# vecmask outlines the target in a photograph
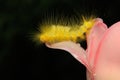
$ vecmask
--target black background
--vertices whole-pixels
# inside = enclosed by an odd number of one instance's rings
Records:
[[[68,20],[70,16],[74,16],[76,13],[80,15],[87,14],[87,15],[94,14],[103,19],[105,23],[109,26],[120,20],[120,7],[119,3],[120,4],[119,0],[117,1],[105,0],[107,1],[95,0],[44,0],[0,0],[0,52],[0,78],[1,80],[10,79],[21,80],[26,79],[26,80],[30,79],[35,80],[80,80],[86,80],[86,70],[84,66],[70,55],[70,54],[64,51],[60,50],[56,50],[47,48],[44,44],[38,45],[36,47],[36,43],[32,41],[30,32],[31,33],[33,33],[38,30],[37,29],[39,24],[43,22],[45,15],[47,16],[46,19],[47,21],[47,17],[51,17],[51,13],[52,15],[54,12],[54,16],[58,16],[62,14],[64,18],[65,17],[67,16]],[[84,43],[83,46],[87,46]]]

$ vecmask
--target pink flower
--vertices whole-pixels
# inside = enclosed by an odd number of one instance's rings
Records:
[[[87,80],[120,80],[120,22],[118,22],[114,24],[109,28],[104,24],[102,20],[98,18],[95,23],[95,24],[90,31],[90,33],[86,36],[87,40],[87,49],[85,50],[81,47],[79,43],[75,43],[71,41],[68,41],[56,43],[49,45],[51,44],[46,44],[47,47],[57,49],[61,49],[67,51],[72,55],[79,61],[84,65],[86,66],[87,70]]]

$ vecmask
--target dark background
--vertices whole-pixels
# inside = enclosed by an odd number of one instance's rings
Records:
[[[70,16],[74,16],[76,13],[80,15],[86,14],[87,15],[94,14],[103,19],[105,23],[109,26],[120,20],[120,4],[119,0],[117,1],[113,1],[109,0],[105,1],[91,0],[43,0],[0,0],[0,80],[10,79],[21,80],[25,79],[28,80],[30,79],[35,80],[85,80],[86,76],[85,67],[75,59],[68,53],[64,51],[60,50],[55,50],[47,48],[44,44],[38,45],[36,47],[36,43],[32,41],[31,37],[30,37],[32,32],[33,33],[38,30],[37,29],[39,24],[42,23],[45,18],[47,15],[46,19],[47,21],[47,17],[51,17],[51,14],[54,14],[54,16],[58,16],[62,14],[62,15],[65,19],[67,15],[68,20]],[[87,46],[85,45],[83,44],[83,46]]]

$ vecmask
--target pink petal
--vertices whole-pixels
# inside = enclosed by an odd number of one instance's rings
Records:
[[[116,23],[109,28],[106,32],[102,40],[101,42],[100,40],[100,43],[96,53],[97,53],[94,64],[95,64],[96,80],[120,80],[120,22],[119,22],[117,23]]]
[[[47,47],[55,49],[59,49],[67,51],[70,53],[72,53],[70,54],[74,57],[83,64],[87,67],[88,67],[88,63],[86,59],[86,52],[80,45],[80,44],[75,43],[71,41],[65,41],[63,42],[56,43],[49,45],[50,44],[46,44]]]
[[[94,62],[95,56],[96,54],[97,56],[96,51],[98,47],[98,45],[104,34],[107,29],[107,26],[103,23],[102,19],[98,18],[97,18],[94,26],[91,30],[90,32],[87,36],[87,46],[88,44],[87,53],[87,58],[89,62],[88,64],[93,68],[94,68]]]

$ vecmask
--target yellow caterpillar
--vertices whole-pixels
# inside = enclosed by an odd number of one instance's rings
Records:
[[[55,24],[49,25],[45,25],[47,26],[43,25],[41,29],[41,33],[36,34],[36,38],[38,38],[41,42],[46,43],[52,43],[64,41],[68,41],[70,40],[74,42],[77,42],[79,40],[85,40],[85,34],[89,32],[89,31],[92,27],[94,24],[94,19],[93,17],[87,18],[83,17],[83,19],[81,23],[80,21],[81,25],[68,26],[58,25],[60,24],[54,25]]]

